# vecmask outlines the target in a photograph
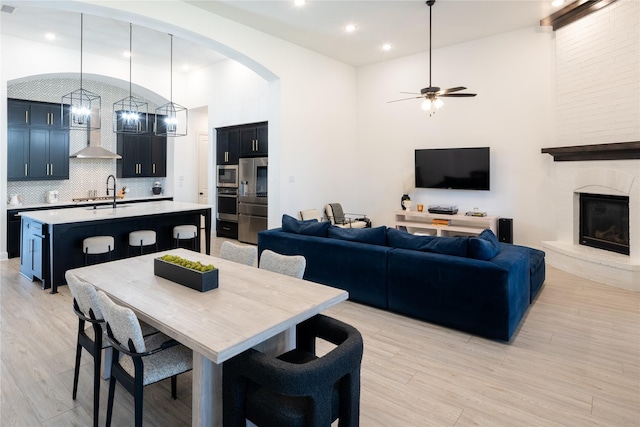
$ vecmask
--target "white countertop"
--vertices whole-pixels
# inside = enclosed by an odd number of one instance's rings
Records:
[[[26,209],[41,208],[45,209],[50,207],[67,206],[71,207],[74,206],[92,206],[96,204],[110,203],[110,200],[98,200],[77,202],[70,200],[65,201],[61,201],[54,203],[44,203],[21,204],[16,205],[8,204],[6,206],[7,210],[15,210]],[[129,197],[117,199],[118,204],[142,201],[154,201],[154,199],[164,199],[174,197],[170,195],[157,195],[159,196],[139,197]]]
[[[181,202],[167,201],[151,201],[138,203],[124,204],[120,205],[115,209],[109,205],[105,206],[98,206],[97,210],[89,206],[75,208],[26,211],[18,214],[25,217],[39,222],[54,225],[81,222],[106,220],[160,214],[191,211],[205,209],[211,209],[210,205]]]

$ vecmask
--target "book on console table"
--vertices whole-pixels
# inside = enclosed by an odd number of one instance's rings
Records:
[[[435,225],[451,225],[451,220],[434,218],[433,220],[432,218],[432,224]]]

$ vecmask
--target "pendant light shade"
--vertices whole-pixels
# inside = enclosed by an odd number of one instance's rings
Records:
[[[61,108],[62,118],[63,116],[62,124],[68,123],[69,129],[96,130],[101,128],[101,100],[100,96],[83,88],[83,74],[82,70],[83,54],[83,14],[81,14],[80,75],[80,89],[74,91],[62,97]]]
[[[132,134],[139,134],[148,132],[148,103],[143,100],[132,95],[132,58],[133,54],[132,47],[132,25],[130,22],[129,43],[129,96],[114,103],[113,106],[113,130],[115,133]]]
[[[155,134],[159,136],[175,137],[187,135],[188,112],[187,108],[173,102],[172,99],[172,76],[173,54],[173,35],[170,34],[171,40],[171,67],[170,102],[159,107],[155,111]]]

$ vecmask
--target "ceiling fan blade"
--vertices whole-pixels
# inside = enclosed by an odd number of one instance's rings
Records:
[[[420,93],[410,92],[400,92],[398,93],[407,94],[416,95],[420,95]]]
[[[455,88],[444,89],[440,91],[439,92],[437,95],[442,95],[454,92],[456,92],[467,89],[466,87],[453,87]]]
[[[415,97],[405,98],[396,100],[388,101],[386,102],[389,103],[401,101],[413,99],[415,99],[424,98],[421,96],[417,96]]]
[[[440,97],[474,97],[478,94],[466,93],[449,93],[451,94],[447,94],[437,95]]]

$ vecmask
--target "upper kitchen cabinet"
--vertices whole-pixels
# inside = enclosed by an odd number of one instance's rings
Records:
[[[7,131],[8,162],[7,175],[8,181],[25,180],[60,180],[69,178],[69,131],[60,127],[60,104],[50,104],[17,100],[8,100],[8,119],[9,123]]]
[[[30,113],[30,103],[26,101],[12,99],[8,99],[7,118],[7,122],[9,126],[25,126],[29,125]]]
[[[30,126],[43,126],[63,128],[68,126],[69,114],[62,114],[61,108],[60,104],[39,103],[31,103],[30,120]],[[63,117],[66,122],[62,123]],[[64,110],[68,110],[67,105]]]
[[[268,125],[266,121],[261,123],[256,123],[248,125],[243,125],[240,129],[240,157],[268,157]]]
[[[8,114],[7,121],[9,126],[25,126],[52,127],[63,128],[68,126],[68,114],[62,114],[61,105],[57,103],[47,103],[12,99],[8,99]],[[67,122],[63,123],[63,117]],[[69,108],[65,106],[65,109]]]
[[[238,165],[239,161],[239,129],[235,128],[219,128],[217,131],[217,157],[216,155],[217,165]]]
[[[167,143],[166,137],[156,136],[153,132],[153,122],[156,117],[150,113],[148,124],[148,132],[141,134],[118,134],[117,139],[117,153],[123,157],[117,160],[117,178],[123,178],[148,177],[166,177]]]

